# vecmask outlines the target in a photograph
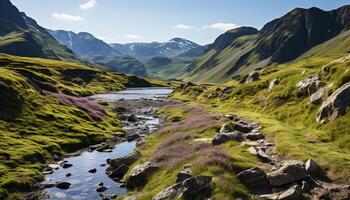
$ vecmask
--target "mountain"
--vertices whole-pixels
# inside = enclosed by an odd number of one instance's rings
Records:
[[[115,50],[109,45],[103,41],[99,39],[98,39],[91,34],[85,32],[75,33],[71,31],[59,30],[48,30],[48,31],[55,39],[75,52],[75,53],[83,58],[90,58],[96,56],[119,56],[122,54]]]
[[[4,53],[21,56],[47,58],[65,60],[76,60],[76,57],[72,51],[66,47],[60,44],[43,28],[37,24],[35,20],[25,15],[25,13],[21,13],[9,0],[2,0],[0,3],[0,53]]]
[[[147,71],[144,65],[139,60],[132,56],[126,56],[111,56],[107,57],[103,56],[97,56],[90,60],[98,64],[101,64],[102,66],[101,68],[108,71],[115,71],[128,74],[131,74],[144,77],[148,75]]]
[[[160,43],[161,42],[143,43],[134,43],[120,44],[116,43],[111,45],[115,50],[124,54],[131,55],[136,57],[139,59],[144,60],[159,56],[166,57],[173,57],[185,52],[191,49],[196,48],[201,46],[191,41],[181,38],[174,38],[170,40],[171,41]]]
[[[197,81],[222,82],[231,79],[236,75],[243,75],[248,73],[255,69],[269,65],[285,63],[299,58],[299,57],[322,55],[331,55],[345,53],[349,51],[350,42],[347,38],[350,25],[350,6],[344,6],[338,9],[330,11],[324,11],[317,8],[303,9],[299,8],[295,9],[283,16],[268,23],[259,31],[253,30],[253,28],[243,27],[229,31],[218,37],[213,44],[211,44],[204,55],[190,67],[186,80]],[[332,50],[328,52],[324,43],[332,46]],[[252,32],[245,32],[249,28]],[[312,50],[312,54],[307,52]]]

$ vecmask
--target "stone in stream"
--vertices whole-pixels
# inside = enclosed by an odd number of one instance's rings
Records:
[[[95,168],[88,171],[90,173],[96,173],[97,171],[97,169]]]
[[[123,164],[120,165],[120,166],[109,173],[108,176],[112,178],[112,179],[116,178],[120,178],[119,179],[123,177],[127,172],[129,168],[129,167]]]
[[[143,163],[145,164],[135,166],[131,171],[131,172],[128,178],[126,185],[129,188],[137,188],[141,187],[145,185],[149,176],[153,174],[159,167],[154,163],[150,162]]]
[[[271,185],[277,187],[292,183],[297,181],[301,181],[306,179],[307,177],[307,173],[304,167],[300,162],[296,161],[290,161],[286,163],[281,168],[275,171],[268,174],[268,179]]]
[[[135,151],[123,157],[118,158],[114,159],[107,159],[107,163],[113,168],[116,168],[123,164],[127,166],[129,166],[131,165],[141,157],[141,154],[137,151]]]
[[[62,168],[68,168],[73,166],[73,164],[67,163],[63,163],[62,166]]]
[[[208,176],[197,176],[186,179],[185,181],[173,185],[167,188],[156,195],[151,199],[154,200],[161,200],[180,199],[191,200],[197,200],[208,199],[209,196],[210,198],[211,190],[210,185],[212,177]]]
[[[96,189],[97,192],[105,192],[108,188],[102,185],[103,186],[98,186]]]
[[[69,177],[73,174],[69,173],[68,173],[64,176]]]
[[[71,184],[72,183],[66,182],[58,182],[56,185],[57,188],[62,189],[64,190],[69,189],[69,188]]]
[[[229,141],[235,141],[239,142],[243,141],[243,134],[241,132],[237,131],[229,133],[220,133],[216,134],[212,141],[212,144],[215,145],[219,145],[225,143]]]
[[[237,177],[243,185],[244,185],[254,194],[267,194],[272,192],[272,190],[269,182],[267,178],[267,176],[265,172],[259,168],[255,167],[241,172],[237,175]]]
[[[128,116],[127,121],[130,122],[136,122],[137,120],[137,118],[135,114],[130,114],[132,115]]]

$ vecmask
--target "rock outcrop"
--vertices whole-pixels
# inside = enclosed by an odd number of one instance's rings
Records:
[[[186,179],[185,181],[184,181],[171,186],[162,191],[152,198],[152,200],[168,200],[180,198],[186,200],[201,200],[206,199],[211,196],[210,195],[211,191],[210,184],[212,177],[208,176],[197,176]]]
[[[321,81],[320,77],[316,75],[312,75],[314,76],[311,76],[306,79],[301,81],[296,84],[297,88],[304,92],[304,94],[310,96],[315,93],[318,89],[325,85],[325,83]]]
[[[335,119],[339,116],[345,114],[347,108],[350,104],[350,83],[346,83],[335,91],[332,95],[328,97],[326,101],[324,102],[320,108],[316,118],[317,122],[323,123],[327,121],[330,121]]]
[[[129,177],[128,178],[127,182],[126,187],[131,188],[138,188],[143,187],[146,183],[149,176],[159,168],[156,164],[149,162],[143,163],[145,164],[135,166],[132,170]]]
[[[288,184],[298,181],[305,180],[307,177],[307,173],[302,163],[295,161],[290,161],[286,163],[285,162],[284,166],[277,170],[268,174],[268,179],[271,185],[277,187],[279,187]]]

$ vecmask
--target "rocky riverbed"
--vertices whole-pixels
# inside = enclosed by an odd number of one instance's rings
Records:
[[[173,90],[162,88],[135,88],[115,93],[92,96],[91,99],[108,102],[116,105],[115,111],[124,124],[124,133],[120,132],[115,132],[115,137],[100,144],[94,145],[69,155],[64,158],[57,157],[55,162],[48,165],[44,170],[45,180],[42,184],[43,190],[31,194],[28,198],[33,199],[49,199],[53,200],[66,199],[76,200],[91,199],[112,199],[126,192],[124,183],[119,180],[122,177],[121,170],[124,174],[128,168],[119,169],[118,176],[110,163],[114,160],[129,155],[135,154],[134,150],[137,145],[142,143],[147,136],[152,132],[158,129],[162,121],[157,115],[157,109],[162,106],[177,103],[166,99],[166,96]]]

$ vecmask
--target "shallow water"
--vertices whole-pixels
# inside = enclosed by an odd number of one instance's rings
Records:
[[[98,99],[103,100],[107,102],[112,102],[117,101],[121,99],[131,100],[134,99],[142,99],[140,98],[149,99],[153,99],[164,98],[168,96],[173,90],[174,89],[168,88],[159,88],[155,87],[153,88],[149,88],[145,87],[147,88],[129,88],[126,90],[111,93],[103,94],[99,94],[89,97],[92,99]]]
[[[46,175],[44,183],[53,183],[65,181],[71,183],[70,189],[64,190],[56,188],[49,188],[44,190],[49,194],[51,200],[59,200],[63,199],[68,200],[92,200],[101,199],[100,193],[96,192],[97,185],[102,182],[108,190],[102,193],[105,195],[110,195],[115,194],[120,195],[125,193],[126,189],[120,187],[120,183],[115,182],[105,174],[105,169],[109,166],[101,166],[101,164],[106,164],[107,158],[113,158],[113,159],[124,156],[134,151],[137,142],[123,142],[123,143],[116,145],[112,152],[100,152],[96,151],[90,152],[85,152],[78,156],[72,157],[65,159],[69,163],[74,165],[68,169],[60,168],[52,174]],[[131,88],[126,90],[112,93],[95,95],[89,98],[111,102],[116,102],[122,99],[126,100],[145,99],[164,99],[168,94],[172,92],[172,89],[168,88]],[[130,124],[124,127],[125,130],[136,129],[142,127],[146,127],[151,131],[155,130],[159,124],[159,119],[152,116],[148,116],[147,114],[137,115],[137,116],[144,119],[133,125]],[[89,173],[88,171],[95,168],[97,169],[97,173]],[[71,177],[66,177],[66,173],[71,173]]]

